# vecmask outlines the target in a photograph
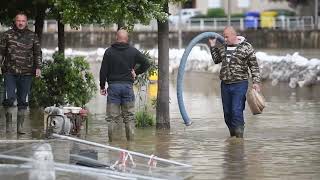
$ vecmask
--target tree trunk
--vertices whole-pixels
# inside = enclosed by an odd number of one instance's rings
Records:
[[[158,54],[159,52],[158,58],[159,56],[158,65],[158,88],[157,99],[156,120],[157,120],[156,124],[156,128],[159,129],[170,129],[170,122],[169,99],[169,27],[168,20],[167,20],[163,22],[158,21]],[[168,12],[168,0],[164,5],[164,12]]]
[[[119,20],[121,21],[118,21],[117,26],[117,30],[119,30],[126,27],[125,26],[125,25],[123,20]]]
[[[46,15],[45,12],[47,8],[48,5],[46,1],[42,3],[40,2],[39,1],[36,5],[36,9],[37,13],[35,19],[35,32],[37,35],[39,39],[40,43],[41,43],[41,42],[43,31],[44,20]]]
[[[65,46],[64,28],[64,24],[63,24],[60,16],[59,14],[58,21],[58,51],[60,54],[64,54]]]

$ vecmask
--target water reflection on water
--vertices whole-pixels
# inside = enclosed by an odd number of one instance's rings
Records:
[[[290,89],[286,83],[273,86],[268,82],[263,83],[263,92],[267,101],[267,107],[262,115],[252,116],[247,108],[245,112],[246,120],[245,141],[228,140],[228,132],[224,123],[220,95],[219,82],[216,75],[204,73],[187,73],[185,77],[184,98],[187,110],[194,123],[189,127],[184,127],[179,111],[176,96],[176,76],[171,76],[170,87],[170,93],[171,131],[157,131],[153,128],[137,130],[135,141],[130,143],[125,142],[116,142],[112,145],[148,154],[156,154],[157,156],[193,165],[193,179],[320,179],[320,101],[319,86],[307,88]],[[98,94],[88,105],[93,114],[90,122],[89,133],[84,138],[97,142],[107,144],[107,126],[104,120],[105,104],[105,98]],[[42,127],[41,112],[32,111],[30,115],[32,120],[27,122],[27,127],[33,132],[21,137],[28,139],[32,137],[40,137],[39,131]],[[3,111],[1,107],[1,139],[7,138],[16,139],[15,135],[5,137]],[[98,73],[99,64],[92,68],[94,73]]]

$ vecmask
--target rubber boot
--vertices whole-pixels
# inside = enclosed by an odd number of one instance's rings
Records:
[[[134,102],[128,102],[130,103],[126,103],[121,106],[122,109],[123,121],[125,123],[125,127],[126,137],[127,141],[133,141],[134,139],[135,121],[134,113],[135,109],[134,106]]]
[[[134,132],[135,126],[134,122],[127,122],[126,124],[125,122],[125,127],[126,137],[128,141],[133,141],[134,139]]]
[[[108,134],[109,142],[111,142],[115,140],[121,140],[122,135],[123,121],[120,112],[120,105],[118,104],[108,103],[107,106],[107,113],[106,120],[108,123]]]
[[[232,137],[236,136],[235,131],[235,129],[229,129],[230,135],[230,137]]]
[[[109,142],[115,141],[122,140],[123,128],[122,117],[120,116],[116,116],[115,118],[114,116],[112,121],[108,121],[108,132]]]
[[[244,126],[240,126],[236,128],[235,131],[235,136],[238,138],[243,138],[244,130]]]
[[[23,128],[24,119],[25,117],[26,109],[18,109],[17,116],[17,134],[25,134],[25,133],[22,128]]]
[[[109,142],[112,142],[113,140],[113,123],[109,121],[108,122],[108,136]]]
[[[14,108],[12,107],[7,107],[9,108],[5,108],[5,112],[6,124],[6,131],[7,133],[12,132],[12,116]]]

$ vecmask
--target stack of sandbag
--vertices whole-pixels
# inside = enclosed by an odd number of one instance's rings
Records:
[[[258,92],[254,89],[251,89],[247,94],[247,101],[251,111],[253,115],[260,114],[261,114],[263,110],[265,107],[265,100],[262,94]]]

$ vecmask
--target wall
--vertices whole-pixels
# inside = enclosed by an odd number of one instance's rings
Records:
[[[252,45],[256,48],[306,48],[304,49],[313,48],[320,48],[320,30],[296,31],[268,30],[246,30],[244,31],[240,31],[239,34],[245,36]],[[108,47],[113,42],[115,37],[114,32],[66,32],[65,37],[66,47],[79,48],[87,48]],[[132,44],[136,44],[142,48],[147,49],[153,48],[157,47],[157,32],[134,32],[130,34],[130,39]],[[49,48],[53,48],[57,47],[57,33],[44,33],[42,41],[42,47]],[[183,40],[183,46],[185,47],[190,42],[192,38],[201,33],[202,32],[182,32]],[[169,36],[170,40],[170,48],[177,48],[178,44],[178,32],[171,32]]]

